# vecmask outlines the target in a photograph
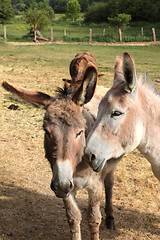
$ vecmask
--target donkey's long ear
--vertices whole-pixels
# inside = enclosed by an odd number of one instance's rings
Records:
[[[97,82],[98,74],[97,70],[94,65],[92,65],[87,68],[81,85],[75,93],[72,99],[75,103],[82,106],[83,105],[90,101],[94,94]]]
[[[21,98],[37,106],[42,108],[46,108],[53,102],[53,98],[46,94],[41,92],[35,91],[30,89],[20,88],[12,84],[7,81],[3,81],[2,84],[3,88],[8,91],[17,95]]]
[[[130,93],[136,88],[137,78],[136,73],[135,66],[134,62],[132,58],[128,52],[124,52],[123,57],[123,72],[124,78],[126,82],[125,89],[126,92]]]
[[[119,56],[117,56],[115,61],[114,70],[114,83],[118,82],[119,81],[124,80],[123,71],[122,67],[123,63],[123,58]]]

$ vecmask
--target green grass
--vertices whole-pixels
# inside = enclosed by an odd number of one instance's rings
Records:
[[[51,44],[42,45],[24,46],[17,46],[1,45],[0,50],[0,57],[1,61],[0,64],[5,66],[9,70],[5,70],[10,73],[11,77],[16,73],[18,67],[19,71],[23,76],[28,70],[33,71],[33,76],[35,72],[39,72],[40,78],[46,74],[51,79],[55,77],[55,80],[58,81],[57,75],[61,78],[69,77],[69,63],[76,53],[83,51],[89,51],[93,53],[97,59],[98,67],[98,72],[104,72],[105,76],[100,78],[99,82],[105,86],[111,86],[113,77],[113,67],[116,55],[122,55],[124,51],[129,51],[132,55],[134,57],[137,68],[138,74],[148,73],[148,77],[150,81],[160,80],[160,73],[159,69],[160,59],[160,45],[146,46],[103,46],[84,44],[83,45],[79,44]]]
[[[73,22],[66,20],[64,14],[56,14],[55,18],[50,25],[46,26],[41,32],[46,38],[50,39],[50,29],[51,25],[53,26],[54,36],[54,41],[80,42],[89,42],[89,32],[92,27],[92,40],[99,42],[118,42],[119,37],[118,36],[118,30],[110,26],[106,23],[98,24],[92,24],[88,25],[84,24],[83,19],[83,15],[75,22]],[[156,34],[157,40],[160,40],[160,34],[159,23],[153,23],[155,24],[144,22],[140,22],[136,23],[131,23],[129,28],[124,31],[122,35],[123,42],[144,41],[153,41],[152,28],[154,27],[156,30]],[[23,16],[17,16],[7,24],[7,41],[32,41],[29,34],[30,30],[30,26],[26,24],[25,20],[24,20]],[[3,29],[0,33],[0,42],[4,41],[3,40]],[[144,36],[141,35],[141,26],[144,30]],[[67,36],[64,36],[64,28],[66,31]],[[105,34],[103,37],[103,31],[105,28]],[[0,25],[0,28],[4,29],[2,25]]]

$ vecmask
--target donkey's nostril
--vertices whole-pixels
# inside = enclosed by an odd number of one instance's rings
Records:
[[[50,185],[51,190],[54,191],[58,188],[55,186],[53,180]]]
[[[70,184],[69,188],[72,189],[73,188],[73,184],[70,180]]]
[[[91,161],[93,161],[97,158],[96,157],[93,153],[91,156]]]

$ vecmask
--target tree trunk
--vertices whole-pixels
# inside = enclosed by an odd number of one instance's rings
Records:
[[[34,27],[33,31],[34,29],[34,42],[38,41],[37,40],[36,33],[36,29]]]
[[[37,24],[34,24],[33,28],[34,34],[34,42],[37,42]]]

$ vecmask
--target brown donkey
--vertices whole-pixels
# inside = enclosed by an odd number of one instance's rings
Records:
[[[55,193],[57,197],[63,198],[71,234],[71,240],[80,240],[81,238],[80,226],[81,220],[81,213],[76,202],[75,196],[77,189],[86,188],[89,194],[88,221],[90,229],[91,239],[95,240],[99,240],[99,226],[101,222],[100,203],[102,196],[103,185],[105,185],[106,195],[106,205],[105,209],[106,213],[106,224],[109,229],[114,229],[114,221],[112,203],[112,195],[114,168],[119,160],[112,160],[108,161],[104,169],[101,173],[96,173],[91,169],[83,158],[82,159],[85,145],[85,139],[90,131],[95,121],[94,116],[85,107],[80,106],[90,101],[90,107],[92,102],[91,98],[93,95],[95,90],[97,79],[97,69],[92,66],[87,68],[80,87],[76,90],[69,86],[64,85],[64,89],[59,89],[55,98],[41,92],[31,90],[27,89],[19,88],[8,82],[4,81],[2,85],[7,90],[18,95],[22,98],[46,109],[43,126],[45,132],[44,145],[46,157],[50,163],[53,174],[53,177],[51,183],[51,188]],[[99,104],[99,100],[98,95],[92,98],[94,104]]]
[[[85,149],[85,153],[93,169],[97,171],[101,171],[107,162],[112,158],[118,158],[128,152],[133,151],[136,147],[145,156],[150,163],[154,174],[160,181],[160,150],[159,146],[160,142],[160,112],[159,108],[160,104],[160,96],[155,93],[152,88],[148,86],[145,82],[137,81],[135,65],[133,60],[129,53],[125,52],[123,58],[119,57],[116,58],[114,78],[113,85],[100,102],[97,118],[94,126],[87,140],[87,145]]]

